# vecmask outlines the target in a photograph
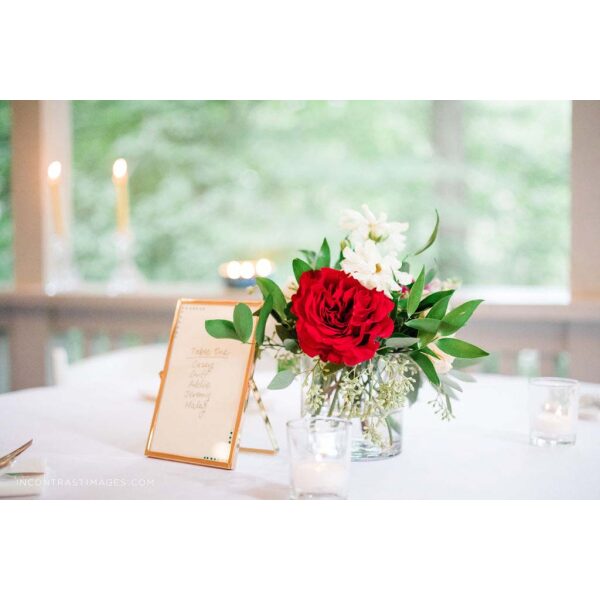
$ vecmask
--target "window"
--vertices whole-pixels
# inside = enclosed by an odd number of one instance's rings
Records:
[[[74,101],[74,185],[76,254],[81,271],[88,279],[106,279],[113,261],[114,199],[110,175],[113,160],[121,155],[129,160],[133,226],[137,240],[138,264],[150,280],[215,280],[217,264],[227,260],[267,256],[281,266],[280,276],[297,248],[318,246],[325,232],[332,242],[339,238],[337,223],[340,209],[365,203],[398,219],[411,221],[410,240],[415,248],[429,235],[436,207],[443,221],[439,242],[427,259],[436,258],[445,276],[457,275],[468,285],[567,287],[568,274],[570,107],[568,102],[294,102]]]
[[[0,283],[11,281],[13,276],[12,227],[10,196],[10,101],[0,101]]]

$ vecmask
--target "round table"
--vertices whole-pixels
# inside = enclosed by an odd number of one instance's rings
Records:
[[[39,499],[286,499],[289,494],[285,431],[285,422],[299,413],[299,394],[296,388],[262,394],[282,449],[278,456],[239,453],[236,469],[231,471],[148,458],[143,455],[154,404],[140,393],[140,383],[114,382],[104,385],[95,384],[31,389],[0,395],[0,457],[33,437],[34,445],[27,453],[47,460],[44,490]],[[441,423],[426,402],[433,392],[425,387],[417,404],[405,411],[403,452],[400,456],[383,461],[352,464],[350,499],[600,499],[600,422],[579,421],[576,446],[539,449],[528,444],[527,379],[480,375],[477,383],[467,384],[461,401],[455,403],[456,420]],[[269,442],[256,409],[247,410],[241,444],[267,446]],[[582,393],[600,395],[600,385],[582,385]],[[269,380],[267,373],[259,381],[259,385]]]

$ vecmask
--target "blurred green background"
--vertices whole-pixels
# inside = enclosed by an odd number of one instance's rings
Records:
[[[114,263],[115,196],[111,180],[112,162],[121,156],[129,162],[132,222],[137,240],[137,262],[150,281],[215,281],[217,264],[227,260],[269,257],[279,265],[279,278],[289,273],[287,262],[297,248],[316,248],[326,234],[333,244],[340,240],[338,225],[340,210],[365,203],[397,220],[410,221],[409,249],[423,244],[433,224],[435,207],[441,212],[442,228],[438,244],[424,257],[430,264],[435,258],[445,276],[458,276],[466,284],[489,285],[568,286],[570,109],[569,102],[265,101],[77,101],[73,103],[75,253],[79,269],[90,280],[106,280]],[[12,271],[9,190],[10,123],[8,102],[0,102],[0,280],[10,280]]]

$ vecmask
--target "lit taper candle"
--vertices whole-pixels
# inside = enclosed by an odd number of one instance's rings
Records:
[[[62,169],[60,161],[52,161],[48,167],[48,180],[50,188],[53,222],[54,231],[56,235],[62,237],[64,234],[64,218],[60,193],[61,173]]]
[[[129,200],[127,163],[125,159],[119,158],[114,162],[113,169],[113,182],[115,186],[117,203],[116,207],[117,219],[117,228],[120,233],[126,233],[129,229]]]

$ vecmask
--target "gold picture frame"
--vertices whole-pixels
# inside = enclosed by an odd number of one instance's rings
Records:
[[[206,333],[203,326],[207,318],[230,318],[232,311],[238,300],[226,300],[180,299],[177,304],[170,333],[164,368],[161,374],[161,381],[145,449],[145,455],[149,457],[207,466],[231,470],[235,465],[239,448],[241,424],[251,385],[254,393],[255,386],[251,383],[253,371],[255,346],[253,333],[247,344],[242,344],[234,340],[215,340]],[[230,360],[231,366],[243,368],[238,387],[241,391],[235,400],[227,394],[228,407],[231,419],[228,423],[227,449],[223,446],[225,439],[219,442],[220,455],[200,451],[201,456],[194,456],[187,450],[185,454],[167,450],[165,446],[177,446],[182,446],[182,441],[167,430],[179,420],[178,425],[190,435],[190,431],[201,436],[200,426],[195,432],[188,415],[185,420],[182,409],[185,404],[181,394],[173,393],[171,388],[183,389],[185,372],[179,363],[176,367],[178,372],[179,380],[173,381],[172,368],[172,360],[176,350],[179,362],[182,361],[182,349],[175,345],[179,343],[190,343],[189,338],[181,342],[182,333],[180,329],[184,314],[187,319],[195,318],[198,322],[202,321],[202,333],[206,336],[205,340],[213,352],[217,347],[223,355],[227,352],[227,357],[235,356],[235,361]],[[161,425],[161,413],[169,401],[172,405],[169,409],[169,424],[164,434],[165,425]],[[254,311],[263,304],[259,301],[244,301]],[[208,360],[213,359],[221,364],[214,370],[218,372],[226,362],[216,360],[225,356],[210,356]],[[235,389],[235,380],[231,379],[228,370],[225,385]],[[204,312],[199,318],[189,316],[195,311]],[[160,444],[157,444],[157,433],[160,433]],[[168,389],[171,395],[164,400]],[[184,335],[189,337],[190,332],[186,330]],[[215,428],[211,427],[210,434],[214,433]],[[183,445],[191,446],[184,440]],[[273,446],[277,452],[276,441]],[[184,354],[183,358],[192,358]],[[231,309],[226,312],[222,308]]]

